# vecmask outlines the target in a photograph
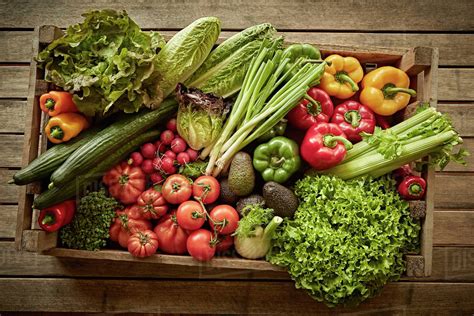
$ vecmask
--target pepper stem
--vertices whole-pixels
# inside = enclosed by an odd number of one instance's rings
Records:
[[[346,72],[342,71],[337,73],[336,73],[335,77],[338,82],[343,83],[349,83],[351,87],[353,92],[355,92],[359,90],[359,88],[357,84],[354,81]]]
[[[56,221],[55,217],[53,215],[49,214],[45,215],[45,216],[42,221],[42,225],[50,225],[55,223]]]
[[[48,98],[45,103],[45,107],[49,110],[54,110],[54,107],[56,103],[54,99],[50,98]]]
[[[311,97],[310,95],[306,94],[305,95],[305,99],[308,99],[309,102],[306,107],[308,113],[313,116],[316,116],[320,114],[322,110],[322,106],[320,102]]]
[[[328,134],[323,136],[323,142],[324,146],[331,148],[333,148],[337,146],[337,142],[339,141],[342,142],[346,149],[347,150],[351,149],[353,147],[351,142],[345,138],[341,136],[335,136],[331,134]]]
[[[416,96],[416,91],[412,89],[407,88],[403,88],[397,87],[393,84],[391,83],[387,83],[382,89],[384,96],[386,99],[390,99],[394,97],[398,93],[406,93],[413,97],[414,96]]]
[[[272,158],[271,156],[271,160],[270,162],[272,167],[274,168],[278,168],[284,163],[285,159],[284,157],[277,157],[273,156]]]
[[[349,110],[344,114],[344,118],[346,122],[351,124],[352,127],[358,127],[360,124],[361,116],[358,110]]]
[[[423,191],[423,189],[420,184],[416,183],[412,183],[414,184],[409,185],[408,190],[411,195],[415,195],[416,196],[420,195]]]
[[[50,129],[50,135],[51,137],[59,140],[63,139],[64,135],[64,131],[59,126],[55,126]]]

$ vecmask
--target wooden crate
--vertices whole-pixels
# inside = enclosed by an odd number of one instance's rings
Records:
[[[41,192],[41,186],[39,182],[20,187],[19,206],[16,233],[16,246],[18,250],[40,252],[47,255],[66,257],[109,260],[151,262],[166,264],[247,270],[265,270],[280,271],[284,269],[272,265],[262,260],[248,260],[235,257],[218,257],[207,263],[201,263],[194,260],[189,256],[181,256],[158,254],[145,259],[138,259],[130,255],[127,251],[115,250],[87,251],[58,248],[58,235],[54,233],[47,233],[39,229],[36,223],[37,211],[32,211],[33,196]],[[411,87],[417,90],[417,100],[407,107],[409,113],[419,101],[429,101],[432,107],[436,107],[437,99],[436,93],[437,81],[438,50],[434,48],[423,47],[407,48],[371,48],[336,46],[321,43],[313,43],[319,47],[324,55],[335,53],[345,56],[355,56],[366,69],[384,65],[393,65],[407,72],[411,80]],[[46,149],[46,139],[42,133],[44,123],[47,119],[39,107],[39,96],[48,91],[49,84],[44,81],[44,71],[37,68],[34,57],[31,62],[27,113],[25,121],[25,133],[22,166],[25,166]],[[429,168],[422,172],[427,181],[427,192],[425,201],[421,202],[421,207],[412,208],[412,216],[420,219],[422,224],[421,239],[421,252],[417,254],[407,254],[407,277],[419,277],[430,276],[432,263],[433,223],[434,169]],[[63,33],[59,28],[52,26],[42,26],[36,28],[33,43],[33,57],[37,56],[38,52]]]

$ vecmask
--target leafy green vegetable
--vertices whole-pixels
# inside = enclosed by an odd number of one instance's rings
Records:
[[[239,223],[238,227],[233,235],[238,235],[244,237],[251,237],[256,227],[268,224],[273,217],[273,209],[269,208],[264,208],[259,204],[253,204],[251,205],[247,205],[242,211],[243,216]]]
[[[190,178],[194,179],[199,177],[200,176],[205,174],[205,170],[207,165],[207,161],[205,161],[198,160],[193,162],[187,163],[179,167],[178,173]]]
[[[339,304],[351,305],[357,304],[379,292],[385,283],[398,279],[405,268],[403,253],[416,249],[419,245],[419,223],[413,221],[409,215],[408,203],[402,200],[396,192],[396,182],[388,176],[377,179],[363,178],[346,182],[336,177],[320,175],[315,177],[307,176],[297,182],[295,193],[301,201],[293,220],[286,220],[273,241],[273,247],[266,257],[271,263],[287,267],[290,275],[298,288],[306,289],[312,297],[331,306]]]
[[[159,94],[157,97],[164,99],[173,92],[179,82],[183,82],[191,76],[201,65],[209,54],[220,33],[220,20],[215,17],[204,17],[195,21],[180,31],[172,37],[159,53],[155,62],[155,72],[150,80],[156,82]]]
[[[247,70],[253,57],[257,54],[260,47],[265,39],[270,39],[275,35],[276,31],[274,27],[269,23],[265,23],[250,27],[232,36],[220,44],[217,48],[212,51],[201,66],[185,83],[188,86],[198,88],[207,93],[211,92],[216,94],[225,98],[237,92],[241,87]]]
[[[179,105],[177,117],[177,129],[179,134],[193,150],[199,150],[212,144],[221,133],[223,124],[228,111],[228,107],[224,102],[223,98],[212,94],[206,94],[195,88],[187,88],[180,83],[177,88],[177,98]]]
[[[109,237],[109,229],[115,214],[115,210],[121,205],[114,199],[106,196],[104,190],[96,192],[91,192],[81,198],[72,222],[60,230],[60,238],[63,244],[69,248],[94,251],[106,246],[106,241]]]
[[[101,115],[106,112],[121,110],[127,113],[138,111],[143,104],[148,105],[156,102],[156,85],[145,86],[144,82],[154,71],[154,61],[159,50],[164,46],[165,42],[159,33],[155,32],[146,33],[141,31],[138,25],[129,17],[125,11],[101,10],[103,11],[92,11],[82,15],[86,18],[83,23],[69,26],[64,36],[54,41],[38,55],[37,60],[40,66],[46,68],[46,80],[50,81],[68,91],[75,93],[74,100],[79,110],[85,114],[91,116],[97,114]]]

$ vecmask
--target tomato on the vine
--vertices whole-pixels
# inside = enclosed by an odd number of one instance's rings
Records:
[[[219,253],[224,252],[230,249],[234,243],[234,237],[230,235],[219,235],[217,241],[216,248],[216,252]]]
[[[150,256],[156,253],[159,244],[158,241],[157,236],[154,232],[150,230],[144,231],[137,231],[130,236],[128,240],[128,247],[127,245],[128,250],[133,256],[137,257],[141,257],[141,258]]]
[[[160,192],[156,190],[153,187],[143,192],[138,198],[137,204],[140,209],[142,213],[143,218],[148,220],[153,219],[158,219],[165,214],[168,210],[168,205],[166,201]]]
[[[215,244],[216,240],[211,232],[205,229],[200,229],[192,232],[189,236],[187,240],[187,249],[190,255],[195,259],[199,261],[209,261],[214,257],[216,250]]]
[[[213,208],[209,215],[210,219],[210,226],[214,229],[220,234],[225,235],[232,234],[236,230],[238,226],[239,216],[236,210],[232,206],[223,204],[224,205],[219,205]]]
[[[187,251],[186,243],[188,236],[188,232],[179,226],[177,222],[176,215],[176,210],[175,210],[161,218],[157,225],[154,229],[154,231],[157,235],[159,244],[158,248],[162,251],[168,254],[185,254]]]
[[[206,213],[201,204],[195,201],[186,201],[181,204],[178,208],[176,214],[177,222],[183,229],[190,230],[195,230],[201,228],[204,224],[206,220]]]
[[[194,181],[193,186],[193,195],[195,199],[200,199],[205,204],[210,204],[214,202],[219,198],[220,192],[220,185],[217,179],[211,176],[200,176]]]
[[[167,178],[163,185],[162,190],[162,194],[167,201],[172,204],[179,204],[186,201],[191,197],[192,193],[192,186],[190,180],[184,176],[179,174],[173,174]]]

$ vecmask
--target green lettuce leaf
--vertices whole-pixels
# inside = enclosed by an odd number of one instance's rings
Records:
[[[339,178],[323,175],[318,176],[307,176],[296,183],[295,192],[299,199],[300,203],[293,220],[285,220],[273,242],[273,247],[266,257],[271,263],[287,267],[289,274],[296,283],[296,287],[307,290],[313,298],[330,306],[339,304],[354,305],[377,294],[387,282],[399,279],[405,268],[403,254],[419,247],[419,235],[420,225],[410,217],[408,203],[402,200],[396,192],[396,185],[394,180],[388,177],[382,177],[378,179],[362,178],[345,182]]]

